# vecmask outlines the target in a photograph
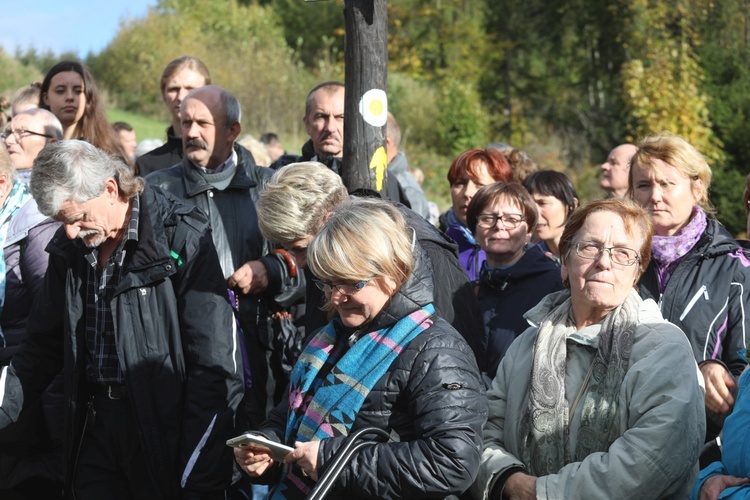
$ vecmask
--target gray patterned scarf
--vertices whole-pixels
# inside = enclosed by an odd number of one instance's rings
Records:
[[[520,429],[524,439],[523,461],[533,475],[542,476],[556,473],[566,464],[582,460],[592,453],[606,450],[622,434],[619,425],[618,398],[621,385],[628,367],[641,300],[635,291],[631,291],[624,303],[608,314],[601,324],[599,346],[593,362],[589,385],[582,402],[581,422],[574,457],[570,457],[569,428],[569,406],[565,396],[566,350],[566,332],[570,330],[568,325],[572,318],[571,301],[569,297],[546,316],[540,325],[533,353],[528,405],[523,415]]]

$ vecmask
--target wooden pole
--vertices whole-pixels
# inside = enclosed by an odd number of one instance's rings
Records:
[[[343,163],[341,174],[342,180],[349,191],[364,188],[377,190],[385,198],[386,193],[387,159],[385,148],[385,125],[388,111],[386,94],[388,53],[387,44],[387,0],[344,0],[345,30],[345,113]]]

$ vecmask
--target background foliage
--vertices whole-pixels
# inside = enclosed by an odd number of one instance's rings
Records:
[[[600,197],[597,168],[612,147],[653,132],[668,131],[685,137],[707,157],[715,173],[711,195],[721,221],[736,235],[746,226],[741,197],[750,158],[750,0],[557,0],[390,0],[389,8],[389,106],[402,125],[402,144],[412,164],[424,170],[426,192],[444,209],[449,203],[446,171],[456,153],[500,140],[525,150],[541,167],[564,171],[573,179],[583,200]],[[301,120],[306,92],[319,81],[344,78],[344,22],[342,1],[306,2],[299,0],[160,0],[148,15],[122,24],[109,45],[100,53],[86,58],[102,88],[106,89],[109,107],[139,123],[167,124],[168,116],[159,96],[158,78],[167,61],[187,53],[205,60],[216,83],[233,90],[243,104],[243,131],[258,135],[269,130],[279,133],[287,150],[297,151],[306,138]],[[40,79],[48,67],[65,56],[31,50],[10,55],[0,51],[0,95],[9,96],[18,87]]]

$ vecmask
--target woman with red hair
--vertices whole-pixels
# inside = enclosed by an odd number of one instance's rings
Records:
[[[451,188],[452,208],[445,212],[440,218],[440,229],[457,242],[459,249],[459,261],[471,280],[476,282],[485,259],[484,251],[479,248],[471,231],[467,226],[467,210],[470,202],[474,195],[481,187],[500,181],[510,182],[513,176],[512,171],[505,157],[497,151],[492,149],[471,149],[460,154],[452,163],[447,175]]]

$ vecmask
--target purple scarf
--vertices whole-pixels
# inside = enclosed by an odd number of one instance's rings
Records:
[[[693,248],[705,231],[707,227],[706,215],[702,208],[696,205],[693,209],[690,221],[673,236],[662,236],[654,235],[652,243],[652,258],[655,263],[659,280],[660,292],[663,293],[672,274],[682,258]]]

